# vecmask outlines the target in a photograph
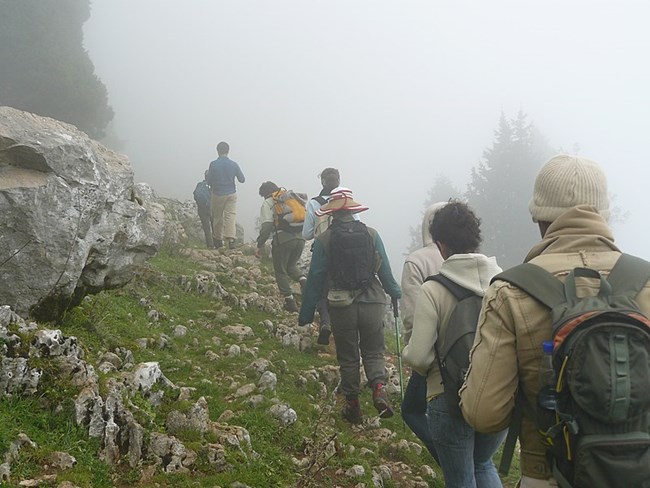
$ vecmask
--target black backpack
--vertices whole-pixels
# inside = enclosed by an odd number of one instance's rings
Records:
[[[375,271],[375,255],[374,240],[364,223],[357,221],[340,221],[334,220],[330,227],[329,262],[329,274],[333,289],[348,290],[362,290],[368,287]]]
[[[434,346],[443,384],[445,397],[449,407],[449,412],[453,417],[462,418],[462,414],[459,404],[460,400],[458,392],[463,383],[469,364],[469,353],[474,341],[479,313],[481,309],[482,298],[471,291],[457,284],[445,276],[439,274],[428,277],[425,281],[435,281],[443,285],[458,300],[449,320],[444,338],[439,337]]]
[[[547,452],[554,476],[560,487],[611,488],[650,488],[650,320],[641,313],[635,299],[650,277],[650,263],[623,253],[606,280],[594,269],[576,268],[568,274],[564,283],[543,269],[530,263],[517,266],[493,278],[512,283],[551,309],[553,325],[553,367],[556,379],[555,408],[551,410],[535,405],[536,423],[547,445]],[[598,296],[580,298],[576,296],[575,279],[585,277],[600,280]]]

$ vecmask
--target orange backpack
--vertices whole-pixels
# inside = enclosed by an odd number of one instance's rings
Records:
[[[305,201],[300,195],[290,190],[282,188],[271,194],[274,202],[274,223],[277,229],[294,233],[301,232],[304,222],[306,214]]]

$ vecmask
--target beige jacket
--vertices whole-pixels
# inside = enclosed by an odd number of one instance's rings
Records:
[[[497,432],[508,426],[512,415],[518,384],[522,385],[523,391],[531,405],[535,405],[539,384],[539,366],[541,361],[543,341],[551,339],[551,318],[548,309],[519,289],[505,282],[497,281],[488,290],[485,296],[473,348],[470,354],[470,366],[465,383],[460,391],[462,411],[468,423],[480,432]],[[574,267],[591,267],[607,276],[620,255],[609,226],[593,207],[579,206],[566,211],[552,223],[542,241],[531,250],[525,260],[541,267],[563,279]],[[531,418],[524,416],[520,437],[522,474],[535,479],[551,479],[551,472],[544,456],[544,447]],[[650,315],[650,283],[636,297],[643,314]],[[595,295],[598,289],[593,280],[584,280],[578,283],[579,296]]]
[[[404,345],[408,344],[411,337],[416,300],[419,294],[421,285],[427,277],[438,273],[443,259],[437,246],[432,240],[429,230],[430,223],[436,211],[444,206],[446,202],[434,203],[426,209],[422,223],[422,235],[423,247],[409,254],[404,263],[401,282],[402,296],[400,304],[402,319],[402,339]]]
[[[457,302],[456,298],[439,282],[429,281],[423,284],[416,303],[413,330],[411,340],[403,350],[403,360],[420,374],[427,377],[427,400],[433,398],[443,392],[440,373],[435,352],[435,344],[439,337],[444,337],[450,317]],[[481,254],[456,254],[444,261],[440,269],[440,273],[459,285],[472,291],[478,295],[483,296],[492,277],[502,270],[497,266],[495,257],[487,257]]]

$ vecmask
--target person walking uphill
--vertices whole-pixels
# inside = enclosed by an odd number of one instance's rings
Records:
[[[648,433],[650,413],[650,379],[648,325],[639,327],[628,321],[624,327],[616,326],[616,313],[608,313],[606,327],[592,322],[586,330],[574,321],[578,335],[554,336],[553,321],[559,310],[549,308],[523,288],[505,280],[510,270],[497,277],[486,292],[465,382],[460,392],[462,412],[468,423],[481,432],[495,432],[509,425],[517,404],[521,409],[520,446],[521,488],[568,486],[596,488],[650,487],[650,437]],[[539,226],[541,241],[531,249],[525,259],[528,272],[538,271],[551,278],[550,282],[535,280],[536,296],[550,285],[558,285],[563,294],[570,292],[572,302],[581,304],[600,303],[602,293],[612,292],[611,300],[627,297],[627,309],[634,310],[637,322],[650,316],[650,287],[647,261],[621,254],[608,223],[609,207],[606,176],[595,162],[577,156],[559,155],[550,159],[537,174],[529,207],[532,218]],[[546,441],[553,432],[538,424],[543,377],[541,373],[547,342],[554,338],[555,342],[549,342],[555,368],[556,358],[567,373],[559,387],[556,408],[563,409],[572,406],[573,395],[591,399],[582,403],[579,416],[566,410],[553,446],[562,449],[569,445],[571,452],[569,473],[551,467]],[[565,340],[577,346],[572,357],[583,358],[580,364],[562,360],[559,349]],[[602,418],[594,422],[588,421],[596,408]],[[554,453],[555,468],[567,467]],[[610,422],[609,415],[619,415],[619,423]],[[617,295],[617,285],[622,285],[626,295]],[[618,266],[631,260],[635,265],[631,268]],[[615,278],[618,269],[629,271]],[[578,342],[593,336],[593,343]],[[588,442],[589,438],[602,439],[600,443]],[[538,430],[543,428],[547,434],[543,437]],[[642,340],[633,333],[646,335]],[[622,331],[616,336],[610,330]]]
[[[286,191],[278,187],[275,183],[269,181],[262,183],[259,189],[259,195],[264,198],[260,212],[260,231],[257,240],[256,257],[261,257],[261,250],[272,235],[272,247],[271,251],[275,276],[277,285],[284,298],[284,309],[290,312],[298,312],[298,308],[292,292],[291,281],[299,282],[302,288],[305,284],[306,278],[298,266],[298,262],[304,249],[305,241],[302,235],[302,225],[292,227],[285,224],[285,220],[280,220],[276,211],[277,199]]]
[[[402,337],[404,346],[408,345],[412,332],[416,300],[419,294],[421,286],[427,277],[438,273],[443,260],[442,256],[436,244],[432,239],[429,229],[436,211],[445,206],[447,202],[440,202],[431,205],[426,209],[422,223],[422,235],[423,247],[411,253],[406,259],[403,267],[401,283],[402,295],[401,305],[403,322]],[[430,432],[426,413],[427,407],[427,385],[426,376],[421,375],[413,369],[411,376],[407,385],[401,407],[401,415],[406,423],[414,433],[424,444],[434,459],[439,461]]]
[[[338,170],[334,168],[325,168],[320,175],[322,189],[318,195],[310,199],[306,206],[306,215],[302,233],[303,237],[307,240],[314,239],[328,228],[331,222],[331,215],[316,216],[316,211],[326,204],[332,190],[340,185],[340,175]],[[317,343],[323,345],[329,344],[329,339],[331,332],[330,319],[327,307],[327,300],[325,296],[317,305],[317,309],[319,316],[319,332]]]
[[[197,205],[197,209],[204,233],[207,248],[212,250],[213,246],[212,218],[211,215],[211,191],[207,181],[208,175],[208,171],[205,171],[204,176],[204,180],[199,182],[196,186],[193,195],[195,201]]]
[[[211,204],[212,208],[212,223],[214,248],[223,247],[225,239],[230,249],[235,247],[236,231],[236,208],[237,200],[235,178],[241,183],[245,183],[245,178],[238,164],[228,158],[230,148],[226,142],[220,142],[217,146],[218,158],[210,163],[207,180],[212,192]]]
[[[385,387],[387,376],[385,368],[383,319],[386,303],[385,292],[395,299],[401,298],[401,291],[392,274],[383,243],[377,231],[354,219],[353,215],[369,208],[354,200],[351,190],[341,187],[333,189],[327,203],[317,211],[315,215],[332,215],[333,219],[329,228],[316,238],[299,317],[298,326],[305,326],[313,321],[316,304],[326,296],[341,378],[339,390],[346,398],[346,404],[342,411],[343,418],[352,423],[360,423],[364,419],[359,402],[360,386],[359,360],[362,360],[368,382],[371,388],[374,407],[384,419],[394,414]]]
[[[463,420],[458,407],[457,393],[459,384],[452,390],[444,364],[448,348],[453,341],[454,334],[469,320],[476,324],[481,297],[487,288],[492,277],[501,270],[498,266],[494,257],[487,257],[476,252],[481,241],[480,221],[466,204],[458,201],[451,201],[435,213],[430,228],[430,234],[445,260],[440,267],[440,273],[427,279],[422,286],[416,304],[411,338],[403,353],[403,359],[420,374],[427,377],[428,417],[431,436],[448,488],[464,488],[468,487],[491,488],[502,486],[492,457],[505,437],[505,431],[494,434],[478,434]],[[476,312],[462,316],[464,320],[460,324],[456,318],[462,308]],[[473,308],[466,308],[467,300],[474,299]],[[467,359],[469,351],[469,343],[466,350],[459,352]]]

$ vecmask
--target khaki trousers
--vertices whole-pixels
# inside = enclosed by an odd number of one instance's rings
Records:
[[[236,236],[236,211],[237,195],[236,193],[228,195],[218,195],[212,194],[211,200],[212,212],[212,221],[213,237],[214,241],[235,240]]]

